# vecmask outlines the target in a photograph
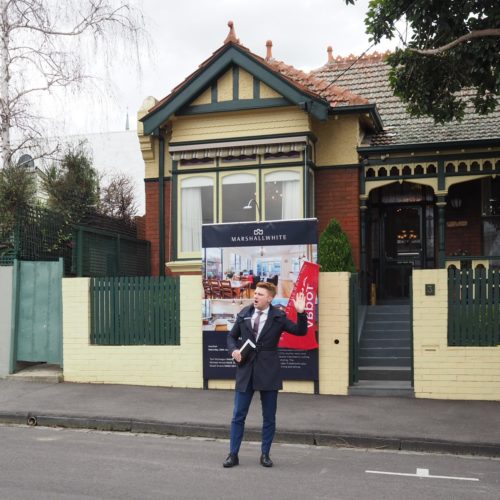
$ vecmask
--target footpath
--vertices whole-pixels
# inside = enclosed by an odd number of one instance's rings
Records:
[[[276,441],[301,444],[464,454],[500,457],[500,402],[434,400],[386,397],[332,396],[279,393]],[[4,379],[0,381],[0,424],[17,424],[163,434],[224,439],[228,438],[234,396],[232,391],[162,388],[141,386],[62,383],[56,384]],[[259,441],[261,423],[259,395],[255,394],[248,418],[245,439]]]

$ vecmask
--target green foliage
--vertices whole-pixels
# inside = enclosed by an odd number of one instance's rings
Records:
[[[67,146],[60,162],[49,167],[43,172],[42,185],[48,197],[47,207],[63,215],[68,224],[77,224],[84,217],[97,209],[99,202],[99,176],[93,166],[91,156],[84,150],[84,144],[80,143],[77,147]]]
[[[0,243],[4,243],[11,238],[11,234],[14,226],[16,213],[24,209],[35,202],[36,192],[36,186],[35,173],[26,169],[26,167],[11,164],[0,170]]]
[[[479,31],[500,27],[500,8],[497,0],[371,0],[365,20],[366,31],[376,44],[383,38],[391,39],[400,36],[406,48],[397,50],[387,58],[390,66],[390,84],[395,94],[406,102],[409,113],[415,116],[432,116],[437,124],[463,118],[466,107],[470,105],[477,113],[484,114],[492,112],[497,106],[500,93],[500,64],[499,35],[469,39],[434,55],[420,54],[418,50],[438,49],[465,35],[475,34]],[[398,31],[400,19],[406,21],[410,39]],[[349,4],[355,0],[344,0]]]
[[[346,235],[343,231],[338,221],[332,219],[320,237],[318,247],[318,259],[322,272],[356,272],[356,270],[352,255],[351,247],[348,239]]]

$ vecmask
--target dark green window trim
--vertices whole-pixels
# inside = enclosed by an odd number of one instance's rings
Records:
[[[164,216],[165,210],[164,182],[165,152],[165,141],[163,135],[159,134],[159,211],[159,276],[165,276],[165,220]]]
[[[282,167],[303,167],[304,163],[301,161],[299,162],[290,162],[275,164],[270,164],[258,163],[245,165],[233,166],[228,166],[207,168],[199,169],[201,168],[193,169],[180,169],[172,170],[172,175],[175,176],[186,174],[205,173],[221,172],[225,172],[254,169],[252,170],[273,169],[278,169]]]
[[[214,186],[215,190],[215,194],[216,202],[214,217],[214,223],[216,223],[220,222],[219,219],[219,210],[220,196],[218,186],[219,188],[220,182],[220,177],[219,172],[216,172],[216,185]]]
[[[232,71],[233,94],[233,100],[239,100],[239,67],[237,66],[233,66]]]
[[[225,142],[240,141],[245,141],[282,138],[301,137],[305,136],[314,142],[317,142],[317,138],[314,134],[309,131],[304,131],[302,132],[298,132],[278,134],[260,135],[235,137],[229,138],[208,140],[188,141],[170,142],[168,146],[178,146],[199,145]]]
[[[225,101],[209,104],[195,105],[184,108],[176,112],[176,116],[189,116],[201,114],[226,112],[275,107],[285,107],[294,105],[287,100],[282,98],[256,99],[238,99],[231,101]]]
[[[212,104],[217,103],[218,97],[218,91],[217,82],[215,82],[215,83],[211,85],[211,102]]]
[[[260,99],[260,80],[258,79],[254,76],[253,79],[253,98],[256,99]]]
[[[172,242],[172,251],[174,260],[178,260],[178,218],[177,220],[178,214],[178,177],[174,174],[172,184],[172,195],[171,193],[172,204],[171,208],[172,212],[172,221],[171,219],[172,230],[171,232],[173,241]],[[172,169],[176,169],[178,162],[174,160],[172,163]]]

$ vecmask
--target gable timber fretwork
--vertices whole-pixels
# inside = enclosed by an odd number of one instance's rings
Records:
[[[362,164],[361,173],[360,194],[367,197],[372,190],[392,183],[396,181],[403,182],[412,182],[432,187],[436,193],[446,193],[452,185],[484,177],[500,175],[500,156],[497,151],[496,156],[489,156],[485,154],[480,157],[463,158],[443,157],[430,160],[420,161],[416,158],[411,161],[402,161],[398,159],[374,162],[366,159]]]

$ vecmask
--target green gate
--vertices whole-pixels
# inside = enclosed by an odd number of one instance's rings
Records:
[[[15,261],[15,306],[14,329],[15,334],[14,361],[37,362],[43,362],[62,365],[62,293],[63,259],[57,261],[50,262],[40,261]]]
[[[102,345],[180,345],[180,293],[179,278],[169,277],[112,277],[110,278],[92,278],[90,287],[91,307],[91,344]]]

